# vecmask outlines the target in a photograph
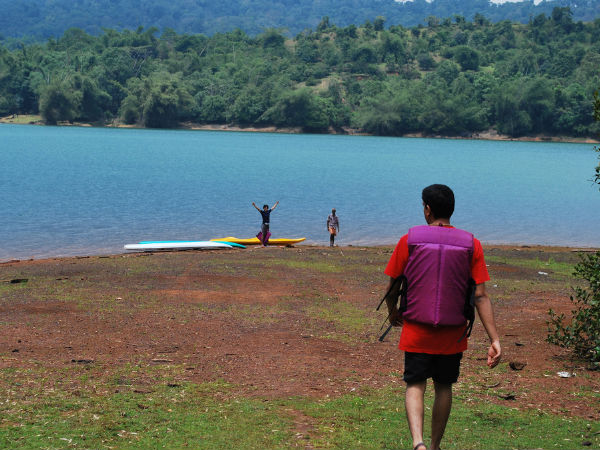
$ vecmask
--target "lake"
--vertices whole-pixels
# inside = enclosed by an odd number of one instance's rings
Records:
[[[271,216],[272,237],[306,237],[308,244],[328,244],[326,218],[334,206],[340,219],[339,245],[369,245],[392,244],[413,225],[424,223],[420,196],[422,188],[435,182],[451,185],[457,198],[453,224],[472,232],[485,243],[508,243],[599,247],[600,191],[591,181],[598,158],[590,144],[491,141],[203,131],[158,130],[0,125],[0,196],[3,206],[0,212],[0,260],[124,252],[123,245],[144,240],[200,240],[229,236],[252,237],[260,230],[260,215],[251,205],[281,203]]]

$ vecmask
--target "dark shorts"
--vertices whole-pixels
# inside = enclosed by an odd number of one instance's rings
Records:
[[[434,355],[430,354],[405,352],[405,358],[404,381],[408,383],[419,382],[432,378],[434,382],[446,384],[451,384],[456,383],[459,376],[460,366],[460,362],[462,358],[462,353],[447,355]]]

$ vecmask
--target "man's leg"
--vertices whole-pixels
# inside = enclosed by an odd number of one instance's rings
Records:
[[[334,246],[335,234],[331,233],[330,234],[330,246],[332,247]]]
[[[416,447],[418,444],[423,442],[424,405],[424,397],[427,381],[423,381],[407,383],[406,391],[405,404],[406,413],[409,427],[413,441],[413,447]]]
[[[436,450],[440,449],[440,444],[443,437],[450,413],[452,404],[452,384],[439,383],[434,381],[435,396],[432,414],[432,424],[431,449]]]

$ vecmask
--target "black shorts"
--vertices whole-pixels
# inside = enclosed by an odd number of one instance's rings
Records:
[[[456,383],[459,376],[460,366],[460,362],[462,358],[462,353],[447,355],[436,355],[430,354],[405,352],[405,358],[404,381],[408,383],[419,382],[432,378],[434,382],[446,384]]]

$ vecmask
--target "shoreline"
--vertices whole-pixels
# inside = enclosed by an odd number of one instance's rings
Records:
[[[514,137],[500,134],[496,130],[491,129],[483,132],[475,132],[468,136],[457,136],[427,135],[423,133],[409,133],[402,136],[393,136],[403,138],[451,139],[458,140],[477,140],[527,142],[543,142],[588,144],[592,145],[600,144],[600,140],[587,137],[553,136],[541,135]],[[237,125],[219,124],[204,124],[185,122],[173,130],[246,132],[259,133],[306,134],[312,134],[303,132],[302,127],[285,127],[267,126],[263,127],[251,126],[245,127]],[[72,123],[59,122],[57,126],[108,128],[151,129],[136,125],[127,125],[114,121],[101,124],[96,124],[76,122]],[[0,117],[0,124],[29,125],[47,126],[39,116],[24,115],[20,117]],[[338,135],[384,137],[389,137],[360,132],[359,130],[348,127],[337,129],[331,128],[327,132],[319,134],[328,135]]]
[[[245,249],[234,249],[236,248],[209,251],[207,250],[193,250],[195,249],[172,251],[133,251],[121,253],[93,254],[89,254],[58,256],[51,256],[36,258],[0,260],[0,266],[43,264],[56,261],[65,262],[82,259],[89,259],[93,258],[104,259],[132,257],[151,256],[155,254],[176,253],[196,253],[207,254],[227,252],[260,251],[271,251],[268,249],[292,249],[296,250],[309,249],[313,249],[335,251],[343,252],[344,249],[377,249],[392,252],[396,244],[386,245],[348,245],[336,246],[332,248],[327,245],[320,245],[312,244],[304,245],[303,244],[292,246],[279,246],[275,245],[269,246],[265,249],[259,246],[249,246]],[[537,245],[519,244],[498,244],[482,243],[483,248],[485,253],[492,250],[507,250],[524,251],[544,253],[591,253],[600,252],[600,247],[568,246]]]

